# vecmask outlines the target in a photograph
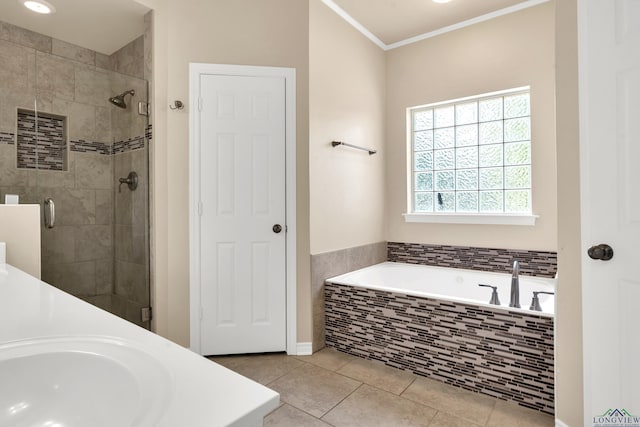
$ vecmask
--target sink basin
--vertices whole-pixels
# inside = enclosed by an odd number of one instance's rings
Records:
[[[0,426],[24,427],[139,426],[153,426],[159,420],[171,397],[171,376],[161,363],[151,355],[122,340],[103,337],[68,337],[14,342],[0,346]]]

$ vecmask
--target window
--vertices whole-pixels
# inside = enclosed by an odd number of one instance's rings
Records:
[[[529,87],[417,107],[409,109],[411,154],[411,201],[409,205],[412,218],[443,215],[488,216],[531,216],[532,205],[531,194],[531,132]]]

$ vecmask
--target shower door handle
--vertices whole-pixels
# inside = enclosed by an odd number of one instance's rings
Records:
[[[44,219],[45,227],[50,229],[55,226],[55,204],[51,197],[44,200]]]

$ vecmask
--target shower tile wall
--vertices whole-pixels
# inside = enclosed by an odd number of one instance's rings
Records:
[[[145,58],[144,60],[145,51],[144,36],[140,36],[114,53],[109,58],[109,69],[127,75],[142,79],[144,78],[144,74]]]
[[[146,207],[147,166],[144,140],[147,118],[137,114],[137,102],[147,98],[147,83],[143,80],[145,57],[144,37],[140,37],[109,56],[48,37],[0,21],[0,203],[6,193],[19,194],[21,203],[40,203],[46,197],[52,197],[56,203],[57,227],[42,230],[42,277],[48,282],[135,321],[140,319],[140,307],[148,304],[148,287],[137,285],[139,279],[146,284],[146,243],[142,241],[147,238]],[[69,146],[66,171],[29,170],[17,168],[15,139],[17,109],[35,110],[34,99],[39,111],[66,117]],[[116,185],[118,178],[127,176],[130,170],[136,170],[141,179],[139,190],[133,193],[124,185],[120,194]],[[130,108],[122,110],[109,104],[107,98],[133,88],[137,95],[126,98]],[[142,291],[132,291],[134,282]]]

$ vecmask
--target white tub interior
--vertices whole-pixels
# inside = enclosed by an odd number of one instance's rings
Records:
[[[529,310],[534,291],[555,292],[556,279],[519,275],[520,288],[519,292],[521,309],[509,307],[511,280],[511,275],[507,274],[451,268],[390,262],[385,262],[327,279],[331,283],[381,290],[422,297],[434,298],[494,308],[499,307],[488,303],[491,296],[491,289],[477,285],[485,284],[498,287],[498,293],[502,308],[509,310],[522,311],[543,316],[554,317],[555,301],[554,295],[539,294],[539,298],[542,312]]]

